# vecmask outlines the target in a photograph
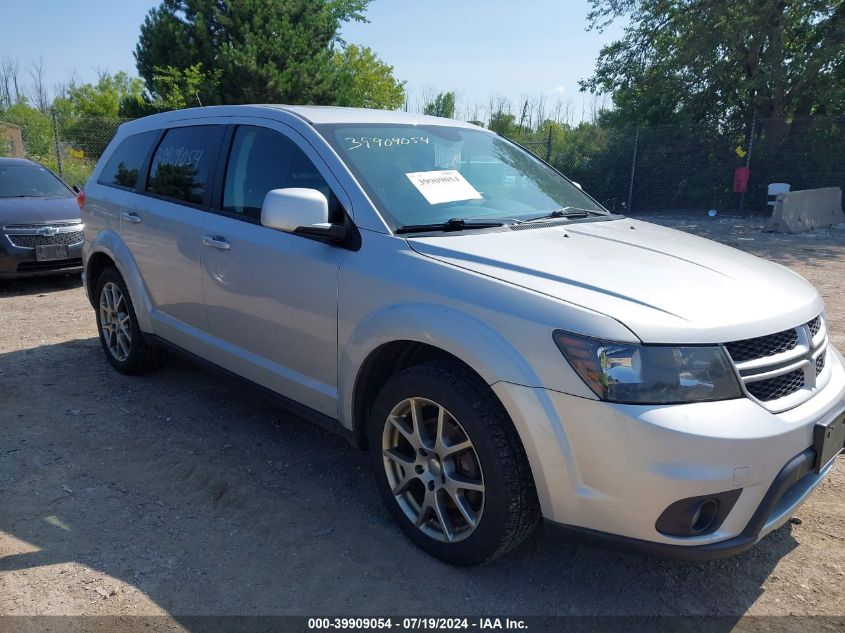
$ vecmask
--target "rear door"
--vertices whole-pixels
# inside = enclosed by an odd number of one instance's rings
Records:
[[[245,118],[233,131],[221,177],[223,186],[204,226],[205,245],[202,250],[202,280],[210,333],[215,337],[214,361],[223,367],[327,415],[337,417],[337,286],[339,266],[349,251],[326,242],[263,227],[260,222],[261,205],[268,190],[294,187],[320,189],[330,199],[330,212],[337,217],[350,208],[348,199],[322,160],[301,135],[281,123],[265,121],[255,125]]]
[[[86,241],[90,244],[90,240],[104,230],[111,230],[119,232],[122,207],[126,199],[136,188],[143,168],[161,135],[159,129],[127,136],[121,140],[104,165],[95,184],[90,182],[85,186],[86,202],[82,209],[83,220],[85,225]]]
[[[207,326],[199,266],[203,232],[202,226],[207,214],[220,148],[226,128],[223,120],[217,123],[192,121],[190,125],[171,127],[165,131],[150,159],[146,177],[141,179],[135,191],[124,200],[121,213],[121,233],[141,274],[151,305],[145,307],[150,313],[155,333],[189,351],[204,356],[208,355]]]

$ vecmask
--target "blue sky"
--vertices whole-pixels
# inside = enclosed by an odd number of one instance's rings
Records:
[[[486,105],[491,95],[497,93],[517,103],[527,96],[544,95],[552,104],[559,98],[570,102],[575,121],[589,108],[590,99],[578,93],[577,80],[590,75],[599,49],[622,32],[618,25],[601,34],[585,31],[588,0],[374,0],[367,13],[370,23],[345,25],[342,35],[347,41],[371,46],[385,61],[393,65],[396,77],[407,81],[412,109],[432,90],[456,90],[460,110],[472,109],[474,104]],[[133,51],[143,17],[157,0],[0,0],[0,25],[4,25],[0,48],[0,60],[7,55],[20,59],[23,79],[29,81],[26,70],[31,60],[43,57],[49,86],[65,81],[74,73],[82,82],[96,79],[96,68],[112,71],[125,70],[135,74]]]

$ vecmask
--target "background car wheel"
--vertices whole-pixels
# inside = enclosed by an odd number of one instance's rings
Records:
[[[143,338],[129,294],[123,279],[115,268],[107,268],[99,276],[96,286],[96,296],[97,300],[96,315],[100,340],[107,359],[115,369],[123,373],[130,374],[142,373],[151,369],[159,362],[162,351],[148,344]]]
[[[448,563],[465,566],[489,561],[516,547],[531,533],[539,518],[539,504],[525,453],[515,428],[501,404],[481,379],[457,363],[437,361],[410,368],[390,378],[380,392],[372,409],[368,427],[369,447],[378,488],[391,514],[408,537],[426,552]]]

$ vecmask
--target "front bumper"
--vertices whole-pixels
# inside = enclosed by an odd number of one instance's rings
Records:
[[[20,278],[78,272],[82,270],[82,252],[83,242],[68,245],[68,259],[38,262],[34,248],[23,248],[14,245],[6,234],[0,229],[0,279]]]
[[[739,535],[725,540],[697,545],[683,545],[642,540],[604,532],[546,521],[548,528],[584,542],[653,556],[683,560],[708,560],[734,556],[748,549],[768,533],[784,524],[834,466],[832,461],[818,474],[811,473],[817,457],[813,448],[808,448],[787,463],[772,483],[763,499],[743,531]]]
[[[492,386],[515,421],[531,464],[544,516],[549,523],[592,540],[664,556],[684,558],[714,558],[738,553],[786,522],[833,466],[829,465],[818,474],[812,473],[814,425],[835,419],[845,408],[845,370],[841,356],[831,345],[826,372],[831,372],[827,385],[801,406],[774,415],[749,399],[667,406],[616,405],[542,389],[499,383]],[[718,529],[709,533],[683,537],[669,536],[657,530],[654,524],[666,508],[678,500],[738,489],[742,492]]]

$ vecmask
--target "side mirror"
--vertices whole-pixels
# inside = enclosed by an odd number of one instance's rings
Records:
[[[345,225],[329,224],[329,217],[328,201],[325,195],[316,189],[296,188],[270,190],[266,195],[262,205],[261,222],[263,226],[286,232],[325,238],[335,242],[343,241],[347,235],[347,229]]]

